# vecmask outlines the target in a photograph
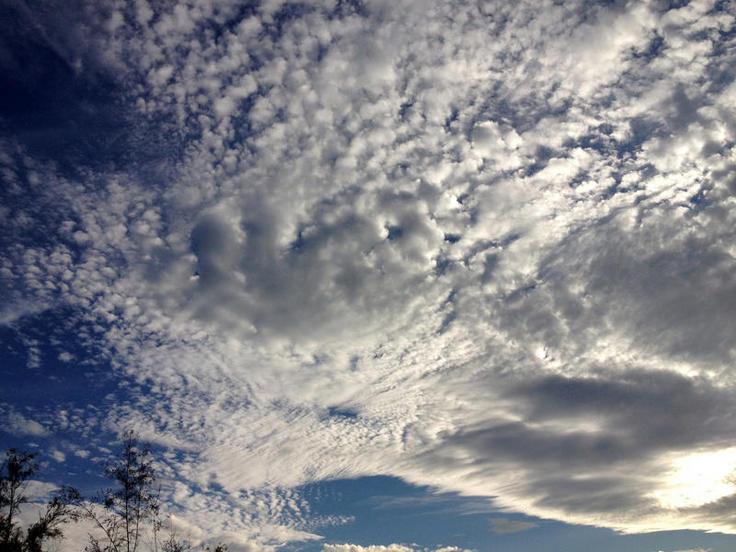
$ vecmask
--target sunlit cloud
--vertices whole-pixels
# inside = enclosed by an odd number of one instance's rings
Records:
[[[170,452],[160,462],[173,512],[193,534],[222,534],[244,550],[319,540],[321,527],[350,520],[313,515],[300,486],[337,478],[388,475],[441,491],[480,498],[505,511],[629,532],[686,529],[736,531],[733,485],[736,388],[730,370],[736,355],[734,208],[736,149],[734,7],[728,3],[700,0],[677,7],[666,3],[514,2],[255,2],[216,0],[163,4],[138,0],[79,7],[79,22],[61,25],[42,13],[17,16],[30,29],[47,28],[46,40],[83,83],[112,83],[118,146],[91,139],[100,159],[59,146],[53,155],[19,131],[2,131],[0,157],[3,181],[0,324],[20,334],[26,369],[39,371],[46,346],[71,371],[103,358],[125,398],[110,394],[104,409],[1,406],[7,433],[41,438],[57,433],[84,435],[133,427],[142,438]],[[78,343],[41,343],[28,326],[55,315],[64,321],[48,333],[69,332]],[[54,449],[56,463],[103,457],[98,444]],[[401,545],[323,544],[325,552],[414,550]],[[489,528],[499,535],[535,528],[533,523],[495,516]]]

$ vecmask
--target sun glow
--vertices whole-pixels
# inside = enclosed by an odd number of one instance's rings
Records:
[[[727,449],[690,454],[673,458],[671,465],[671,472],[665,484],[657,491],[653,495],[664,507],[671,508],[693,507],[711,502],[734,493],[736,489],[736,480],[733,475],[736,470],[736,446]]]

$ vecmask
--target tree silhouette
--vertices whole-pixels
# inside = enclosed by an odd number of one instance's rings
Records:
[[[80,502],[80,507],[86,517],[94,523],[101,536],[90,535],[86,552],[137,552],[146,527],[149,526],[153,539],[153,552],[159,551],[159,533],[163,524],[159,516],[161,509],[153,456],[149,448],[141,446],[134,431],[127,431],[124,437],[119,457],[107,466],[105,474],[115,482],[115,486],[100,492],[96,499]],[[193,549],[189,541],[177,538],[174,530],[171,526],[168,538],[160,543],[160,552],[188,552]],[[213,549],[206,547],[201,548],[202,552],[227,552],[227,546],[218,543]]]
[[[64,487],[48,504],[44,512],[35,523],[28,528],[23,549],[26,552],[42,552],[42,546],[45,541],[63,537],[62,526],[71,521],[77,521],[80,517],[79,506],[81,499],[79,492],[72,487]]]
[[[167,539],[159,543],[159,533],[163,525],[159,516],[161,509],[152,454],[148,448],[141,446],[134,432],[130,431],[124,434],[120,455],[106,466],[105,474],[114,481],[114,486],[100,492],[92,499],[83,499],[78,491],[71,487],[62,487],[39,513],[38,520],[23,529],[18,521],[22,506],[30,502],[25,494],[28,484],[38,470],[35,454],[9,449],[0,468],[0,552],[44,552],[44,545],[52,540],[62,538],[64,524],[84,518],[92,521],[97,530],[97,535],[90,534],[86,552],[138,552],[142,537],[148,528],[153,537],[153,552],[190,552],[194,549],[189,541],[177,538],[172,524]],[[202,552],[227,552],[227,546],[218,543],[213,549],[204,545],[197,548]]]
[[[28,502],[24,494],[28,479],[37,471],[37,465],[34,454],[30,453],[20,452],[15,449],[9,449],[6,453],[6,457],[2,465],[2,473],[0,477],[0,507],[7,508],[7,514],[0,518],[3,546],[20,539],[20,531],[14,519],[20,511],[22,505]]]
[[[62,526],[70,521],[76,521],[79,516],[77,507],[80,502],[79,492],[70,487],[63,488],[52,499],[40,515],[38,520],[29,526],[24,534],[17,521],[17,516],[21,511],[21,507],[29,502],[24,493],[30,479],[37,471],[37,465],[34,454],[9,449],[0,470],[0,507],[3,511],[0,515],[0,552],[42,552],[44,543],[63,537]]]
[[[108,477],[114,480],[116,486],[102,491],[94,500],[86,502],[81,505],[86,517],[92,521],[102,533],[103,537],[89,536],[88,552],[136,552],[140,542],[140,538],[146,522],[155,520],[160,507],[155,485],[156,481],[153,458],[148,447],[141,447],[134,432],[129,430],[124,437],[120,457],[108,465],[105,472]]]
[[[175,533],[172,528],[170,532],[169,536],[166,540],[162,542],[161,549],[164,552],[190,552],[192,548],[191,543],[186,540],[177,538]]]

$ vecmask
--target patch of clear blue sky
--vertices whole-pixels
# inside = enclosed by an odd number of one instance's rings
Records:
[[[495,511],[488,500],[478,497],[464,497],[452,494],[438,494],[430,488],[413,486],[395,478],[383,477],[368,477],[356,479],[333,481],[307,487],[302,490],[310,500],[315,515],[354,515],[353,523],[320,528],[317,532],[326,538],[321,543],[295,544],[287,550],[318,551],[324,543],[352,543],[362,545],[400,543],[432,548],[442,545],[463,547],[483,552],[650,552],[703,548],[716,552],[732,552],[736,547],[736,536],[688,531],[678,531],[633,535],[623,535],[607,529],[573,525],[527,517],[521,514]],[[509,534],[494,534],[491,528],[491,518],[504,518],[535,523],[537,527]]]

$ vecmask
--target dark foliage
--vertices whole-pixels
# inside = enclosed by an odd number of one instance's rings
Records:
[[[10,449],[7,453],[0,472],[0,524],[0,552],[42,552],[45,543],[63,537],[62,526],[71,521],[76,521],[79,517],[78,505],[82,502],[78,492],[69,486],[59,491],[46,506],[44,511],[39,515],[39,519],[28,527],[24,533],[16,520],[23,505],[29,502],[24,492],[29,480],[36,472],[38,467],[33,454]]]
[[[23,529],[17,521],[23,505],[30,503],[24,492],[38,468],[34,454],[11,449],[7,451],[0,472],[0,552],[44,552],[46,545],[53,540],[63,538],[64,525],[84,518],[92,521],[96,529],[90,534],[86,552],[137,552],[148,528],[153,536],[153,552],[192,552],[194,549],[189,541],[177,538],[172,528],[167,540],[159,541],[159,534],[163,525],[160,516],[160,504],[153,458],[149,448],[141,446],[134,432],[126,432],[119,456],[106,467],[105,474],[114,482],[114,486],[102,491],[92,499],[84,499],[77,490],[71,487],[64,487],[54,495],[39,514],[37,521]],[[219,544],[214,547],[201,547],[200,552],[228,552],[225,545]]]
[[[130,431],[125,434],[120,456],[117,460],[109,464],[106,469],[106,475],[115,482],[115,487],[104,490],[92,501],[82,505],[86,517],[94,522],[104,537],[91,536],[86,551],[91,552],[136,552],[140,542],[140,538],[145,524],[156,520],[160,507],[155,485],[156,478],[153,458],[149,449],[140,445],[134,432]]]

